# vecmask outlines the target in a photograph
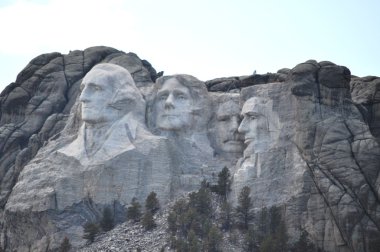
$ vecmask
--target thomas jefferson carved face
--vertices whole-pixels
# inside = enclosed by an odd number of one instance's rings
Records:
[[[79,99],[82,107],[82,120],[89,124],[98,124],[114,122],[126,114],[127,111],[135,110],[140,112],[140,107],[144,107],[144,101],[141,94],[137,89],[131,76],[127,70],[114,64],[105,63],[97,65],[87,73],[82,82],[81,87],[82,91]]]
[[[237,131],[241,120],[240,117],[240,108],[238,102],[231,100],[228,101],[220,104],[216,112],[215,133],[215,148],[219,151],[230,153],[242,153],[243,149],[243,143],[241,134]]]
[[[165,130],[171,130],[176,131],[185,130],[191,127],[192,121],[193,120],[192,113],[192,108],[193,100],[190,93],[189,89],[185,86],[180,83],[176,78],[170,78],[163,83],[162,87],[158,90],[156,99],[157,123],[158,128]]]

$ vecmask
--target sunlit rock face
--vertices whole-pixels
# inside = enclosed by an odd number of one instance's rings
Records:
[[[241,122],[240,93],[210,93],[213,103],[212,104],[213,111],[211,120],[209,124],[209,136],[216,155],[222,158],[228,159],[232,159],[241,157],[244,150],[243,135],[237,131]]]
[[[300,228],[306,229],[318,246],[327,251],[366,251],[369,247],[373,247],[379,234],[379,171],[380,167],[379,147],[357,107],[352,102],[349,90],[350,73],[348,69],[329,62],[309,61],[298,65],[291,70],[285,83],[250,87],[242,91],[242,96],[245,101],[242,111],[243,120],[239,129],[245,136],[246,148],[243,158],[237,163],[234,175],[234,198],[243,186],[249,186],[253,193],[254,206],[284,206],[284,213],[288,229],[293,236]],[[275,125],[274,130],[271,130],[271,125]],[[251,127],[245,127],[250,123]]]
[[[186,192],[194,190],[199,187],[202,180],[215,181],[217,177],[217,173],[225,167],[214,156],[214,151],[210,143],[207,126],[211,116],[211,100],[204,83],[193,76],[184,74],[178,74],[180,75],[164,76],[157,79],[154,90],[149,111],[150,127],[155,134],[166,137],[170,142],[172,151],[171,155],[174,160],[177,169],[174,172],[173,184],[176,192]]]
[[[25,225],[9,225],[7,229],[9,240],[9,246],[22,250],[23,245],[34,244],[48,240],[53,243],[59,241],[58,237],[67,236],[76,244],[84,243],[80,233],[84,222],[98,218],[99,212],[105,205],[115,210],[117,221],[125,220],[125,210],[123,206],[128,205],[134,196],[142,203],[151,191],[155,191],[163,204],[170,198],[172,164],[166,139],[152,135],[145,127],[145,102],[133,79],[128,71],[124,68],[114,64],[104,63],[95,66],[84,78],[81,85],[82,90],[78,100],[80,104],[78,112],[73,108],[73,118],[79,112],[82,123],[76,135],[70,136],[66,135],[62,138],[51,142],[41,150],[34,160],[23,169],[5,207],[7,225],[20,214],[31,215],[26,221],[31,227],[27,235],[19,236]],[[43,216],[46,222],[33,224],[35,216]],[[33,229],[40,229],[39,233],[32,232]],[[65,220],[62,215],[71,217]],[[70,143],[69,138],[75,138]]]
[[[216,184],[218,172],[227,166],[233,175],[232,191],[229,197],[234,204],[242,187],[249,186],[256,211],[264,207],[282,206],[290,240],[294,241],[299,238],[300,230],[306,230],[312,240],[324,251],[370,251],[380,236],[379,230],[380,158],[377,129],[378,77],[352,78],[348,69],[329,62],[308,61],[290,69],[283,69],[274,74],[256,75],[215,79],[205,83],[192,76],[183,74],[158,77],[152,66],[132,53],[127,54],[108,47],[96,47],[63,55],[55,53],[39,56],[20,73],[16,82],[8,87],[0,96],[0,224],[1,232],[0,246],[8,251],[44,251],[56,249],[67,235],[74,248],[84,244],[82,225],[88,221],[99,221],[105,206],[111,207],[117,223],[125,220],[125,211],[134,196],[142,203],[151,191],[155,191],[163,206],[180,195],[198,189],[203,179]]]

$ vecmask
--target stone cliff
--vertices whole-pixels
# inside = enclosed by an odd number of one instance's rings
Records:
[[[330,62],[307,61],[289,69],[282,69],[275,73],[214,79],[204,83],[189,75],[160,76],[150,64],[133,53],[126,53],[107,47],[94,47],[81,51],[73,51],[66,55],[58,53],[45,54],[34,59],[0,95],[0,210],[1,246],[8,251],[41,251],[54,250],[66,235],[75,247],[83,245],[82,226],[85,222],[99,219],[105,206],[111,206],[117,222],[125,221],[125,210],[134,196],[142,202],[150,191],[155,191],[162,202],[169,202],[179,195],[197,189],[203,179],[214,184],[218,171],[227,166],[233,174],[233,190],[229,199],[234,203],[241,187],[250,186],[256,212],[265,207],[282,206],[289,234],[293,240],[300,236],[300,230],[306,230],[316,245],[326,251],[367,251],[380,241],[380,153],[379,144],[380,134],[379,93],[380,77],[353,77],[348,69]],[[111,95],[96,98],[94,104],[98,104],[104,97],[108,97],[104,107],[111,106],[104,114],[111,115],[116,112],[109,127],[103,127],[104,117],[90,118],[100,113],[101,106],[92,114],[90,100],[109,88]],[[128,87],[110,87],[119,81],[123,85],[129,74],[133,78],[125,82]],[[97,68],[98,63],[112,63]],[[118,94],[124,95],[121,101]]]

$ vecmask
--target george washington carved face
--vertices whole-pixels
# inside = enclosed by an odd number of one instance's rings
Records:
[[[89,124],[99,124],[112,122],[118,120],[129,111],[136,110],[145,105],[142,96],[136,87],[134,82],[129,72],[125,69],[117,65],[106,63],[102,64],[99,64],[90,70],[84,78],[81,85],[82,92],[79,99],[80,99],[82,111],[82,120]],[[138,112],[144,113],[142,110]]]

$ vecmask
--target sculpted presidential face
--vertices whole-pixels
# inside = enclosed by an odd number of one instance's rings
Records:
[[[220,104],[216,112],[215,133],[215,147],[218,152],[233,153],[242,153],[243,149],[243,139],[242,134],[238,132],[238,128],[241,120],[240,117],[240,109],[238,101],[230,100]]]
[[[82,120],[88,124],[98,124],[114,122],[124,116],[128,110],[136,110],[141,113],[140,108],[145,105],[141,94],[137,89],[131,76],[127,70],[114,64],[105,63],[103,64],[99,64],[89,71],[82,81],[81,87],[82,91],[79,99],[81,103]]]
[[[180,83],[176,78],[170,78],[163,83],[162,87],[158,90],[156,99],[157,123],[158,128],[165,130],[170,130],[177,131],[184,130],[190,128],[193,119],[192,114],[192,107],[193,101],[189,89],[185,86]]]
[[[269,147],[272,140],[271,134],[270,132],[272,128],[271,123],[268,117],[269,117],[271,107],[271,103],[267,100],[258,97],[254,97],[249,99],[244,103],[241,114],[243,118],[238,129],[240,133],[244,134],[244,142],[246,146],[244,155],[246,156],[255,153],[268,150]]]

